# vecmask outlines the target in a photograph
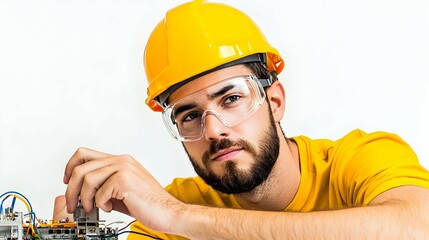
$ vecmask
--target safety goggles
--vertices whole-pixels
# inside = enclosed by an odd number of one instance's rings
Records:
[[[204,136],[205,128],[205,119],[208,114],[215,115],[226,127],[231,127],[245,120],[258,110],[264,100],[265,96],[264,87],[271,85],[271,79],[259,79],[254,76],[246,75],[231,78],[221,81],[171,103],[165,108],[162,114],[165,125],[172,136],[176,139],[182,141],[195,141],[200,139]]]

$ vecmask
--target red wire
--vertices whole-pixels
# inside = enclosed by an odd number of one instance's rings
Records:
[[[137,221],[138,220],[135,220],[129,223],[124,227],[118,230],[118,232],[120,232],[127,228],[133,223]]]

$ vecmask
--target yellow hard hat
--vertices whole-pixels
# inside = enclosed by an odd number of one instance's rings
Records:
[[[220,66],[255,54],[262,53],[266,59],[266,65],[269,71],[279,74],[284,66],[284,62],[277,50],[271,46],[257,25],[245,14],[238,10],[227,5],[200,0],[183,4],[167,12],[165,17],[154,29],[147,42],[144,54],[144,63],[148,84],[146,104],[154,111],[162,111],[163,107],[157,97],[173,86]]]

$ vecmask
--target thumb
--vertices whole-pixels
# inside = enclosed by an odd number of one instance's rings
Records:
[[[60,220],[67,219],[67,218],[71,221],[73,221],[73,214],[68,213],[67,211],[66,204],[66,200],[65,195],[60,195],[55,198],[53,213],[53,220]]]

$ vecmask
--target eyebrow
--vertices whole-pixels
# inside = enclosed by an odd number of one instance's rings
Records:
[[[188,103],[190,104],[187,104],[180,106],[176,108],[175,109],[173,113],[173,116],[176,116],[183,112],[193,108],[197,107],[197,104],[193,103]]]
[[[208,94],[207,96],[209,100],[213,100],[215,98],[220,96],[224,94],[236,86],[234,85],[228,85],[224,87],[218,91],[211,94]]]
[[[234,85],[230,84],[232,85],[228,85],[222,88],[218,91],[207,95],[208,99],[211,100],[224,94],[236,86]],[[195,103],[189,103],[184,105],[176,107],[173,113],[173,116],[176,116],[183,112],[196,107],[199,106]]]

